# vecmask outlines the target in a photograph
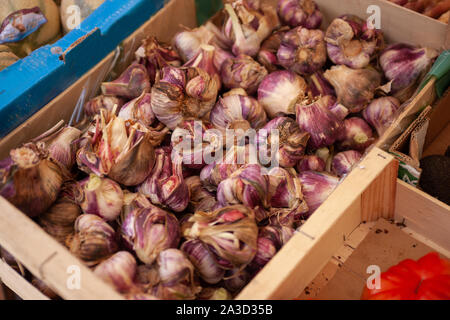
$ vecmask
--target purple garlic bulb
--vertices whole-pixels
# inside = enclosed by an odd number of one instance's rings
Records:
[[[199,68],[182,68],[166,67],[161,70],[161,78],[157,80],[152,89],[151,100],[152,109],[158,120],[172,130],[176,128],[183,120],[190,119],[200,119],[206,115],[212,108],[215,104],[220,84],[205,71]]]
[[[86,214],[81,214],[75,222],[75,232],[73,236],[68,238],[66,243],[71,253],[85,262],[89,266],[94,266],[106,259],[116,252],[118,248],[115,231],[108,223],[96,215]]]
[[[217,203],[215,196],[204,187],[201,181],[199,176],[193,176],[186,178],[185,182],[188,187],[190,196],[189,200],[189,204],[188,208],[190,212],[205,211],[213,211]]]
[[[307,171],[299,174],[300,180],[301,180],[304,197],[309,209],[308,216],[312,215],[328,197],[332,193],[339,183],[339,178],[332,175],[326,173],[322,173],[311,171]]]
[[[333,157],[332,164],[332,172],[338,176],[341,177],[349,173],[354,165],[361,159],[362,155],[357,151],[353,150],[349,150],[347,151],[341,152],[337,154]]]
[[[124,197],[123,192],[119,184],[112,180],[105,178],[101,178],[93,174],[91,174],[89,178],[81,184],[83,192],[83,199],[80,204],[80,206],[84,213],[89,214],[95,214],[108,221],[113,221],[118,217],[121,212],[123,204],[123,199]]]
[[[258,62],[262,65],[267,69],[270,74],[278,69],[279,63],[277,57],[277,53],[279,48],[281,44],[282,38],[289,29],[288,27],[283,27],[273,33],[262,43],[260,51],[258,53],[257,58]]]
[[[120,110],[124,103],[124,99],[114,96],[110,96],[100,95],[92,99],[87,102],[84,107],[85,114],[89,117],[93,116],[100,113],[100,109],[107,109],[108,112],[112,112],[116,107],[116,110]]]
[[[264,174],[263,169],[259,164],[248,164],[235,172],[228,178],[219,184],[217,192],[217,199],[222,206],[238,204],[243,204],[248,207],[254,209],[256,216],[256,220],[260,221],[266,218],[267,214],[265,210],[269,208],[269,201],[268,197],[269,183],[268,176]]]
[[[300,222],[304,214],[308,212],[308,207],[303,195],[301,182],[293,168],[289,169],[275,168],[269,172],[269,181],[270,185],[269,190],[269,195],[271,208],[270,210],[271,218],[275,217],[275,220],[281,225],[289,226],[296,222]]]
[[[150,81],[148,73],[146,67],[138,63],[134,63],[129,66],[119,78],[111,82],[106,82],[102,83],[101,87],[103,95],[109,95],[122,97],[128,99],[133,99],[138,97],[144,92],[148,92],[150,89]]]
[[[213,33],[205,26],[201,26],[192,30],[185,30],[175,35],[173,39],[173,45],[176,50],[179,54],[185,63],[190,60],[196,56],[200,50],[201,45],[206,45],[210,44],[214,37],[214,33]]]
[[[281,167],[289,168],[294,167],[303,156],[310,136],[307,132],[301,130],[296,121],[288,117],[277,117],[272,120],[263,127],[258,133],[257,139],[259,150],[259,161],[264,164],[269,163],[272,157],[271,150],[267,150],[272,140],[272,134],[277,132],[278,136],[278,142],[279,146],[277,152],[277,158],[278,162]]]
[[[296,168],[298,172],[311,171],[323,172],[326,168],[326,162],[321,158],[315,155],[306,155],[299,161],[296,167]]]
[[[147,126],[151,126],[155,122],[156,118],[153,112],[151,105],[151,94],[145,92],[140,96],[132,100],[127,103],[121,108],[119,112],[118,117],[126,120],[136,121],[140,121]]]
[[[220,69],[217,69],[215,65],[215,57],[217,49],[214,46],[202,44],[197,55],[195,56],[184,65],[184,67],[190,67],[199,68],[207,72],[213,80],[217,82],[218,87],[220,90],[221,84],[220,73]]]
[[[301,75],[306,75],[311,74],[321,69],[325,64],[327,57],[323,31],[319,30],[310,30],[303,27],[298,27],[285,33],[282,39],[280,47],[277,53],[277,58],[280,65],[287,69],[295,72]]]
[[[323,16],[318,7],[316,3],[312,0],[278,0],[278,13],[282,21],[292,27],[296,27],[301,26],[310,29],[318,29],[322,22]]]
[[[181,66],[181,60],[177,52],[169,45],[159,43],[155,37],[151,36],[142,41],[142,44],[135,53],[137,61],[145,66],[146,66],[148,73],[150,81],[153,85],[155,82],[157,73],[164,67],[168,66],[172,66],[177,67]]]
[[[350,113],[356,113],[364,109],[374,98],[375,90],[381,85],[381,75],[375,70],[370,68],[362,69],[357,69],[357,70],[349,68],[343,65],[342,65],[332,67],[324,73],[324,77],[331,83],[335,90],[338,98],[338,103],[340,103],[349,109]]]
[[[353,15],[344,15],[334,19],[328,28],[325,35],[325,40],[327,44],[328,55],[333,62],[338,65],[345,65],[351,68],[356,69],[365,68],[384,45],[384,37],[380,30],[373,28],[369,28],[367,22]]]
[[[204,243],[214,255],[217,262],[220,267],[225,270],[229,270],[235,268],[243,268],[250,263],[256,253],[258,231],[253,210],[243,205],[234,205],[221,208],[209,213],[198,212],[188,218],[182,225],[182,235],[189,240],[197,239]]]
[[[268,120],[265,111],[256,99],[246,95],[244,91],[243,94],[231,94],[219,99],[215,106],[212,110],[210,116],[210,122],[216,128],[225,132],[227,129],[234,130],[242,129],[244,133],[251,128],[258,129],[264,126]]]
[[[373,131],[367,123],[363,119],[356,117],[352,117],[344,120],[344,131],[339,143],[339,148],[346,150],[352,149],[354,150],[363,151],[372,144],[375,140],[373,133]]]
[[[136,272],[137,267],[135,258],[127,251],[121,251],[116,253],[106,260],[97,265],[94,270],[94,274],[100,277],[101,279],[110,284],[120,293],[126,293],[130,291],[135,288],[134,279]]]
[[[119,117],[113,114],[109,114],[102,108],[100,116],[96,118],[96,123],[95,132],[87,137],[84,146],[77,151],[77,162],[79,169],[87,173],[93,173],[99,176],[107,176],[117,182],[126,186],[136,186],[143,182],[150,173],[154,163],[154,153],[152,135],[149,129],[139,122],[134,123],[130,123]]]
[[[390,93],[402,103],[409,99],[413,94],[422,76],[428,71],[434,60],[439,55],[436,50],[425,48],[416,48],[406,44],[396,44],[390,46],[383,51],[380,57],[380,65],[387,79],[392,81]]]
[[[164,206],[176,212],[181,212],[185,210],[189,201],[189,191],[183,177],[182,167],[182,163],[178,156],[172,152],[172,147],[162,147],[155,150],[156,157],[155,164],[150,174],[147,178],[141,185],[137,187],[137,191],[148,197],[153,204]]]
[[[276,12],[271,6],[257,6],[258,10],[247,0],[237,0],[230,3],[225,3],[225,11],[228,16],[223,28],[223,34],[232,44],[231,49],[234,55],[244,54],[252,57],[256,56],[259,51],[261,44],[279,25],[279,20]]]
[[[372,101],[367,108],[363,110],[362,114],[364,118],[371,126],[375,128],[379,137],[383,134],[386,128],[390,126],[395,119],[396,114],[400,107],[400,101],[394,97],[382,97]]]
[[[274,118],[279,114],[284,115],[295,114],[295,106],[298,101],[302,101],[306,97],[308,87],[306,81],[300,76],[293,72],[284,70],[282,71],[275,71],[264,78],[258,89],[258,101],[264,108],[270,118]]]
[[[224,277],[225,271],[217,262],[213,253],[209,250],[208,246],[199,240],[188,240],[182,244],[181,249],[188,257],[194,266],[200,277],[206,282],[210,284],[216,284],[220,282]]]
[[[155,206],[151,205],[150,207],[141,209],[135,209],[128,214],[122,224],[121,229],[121,233],[124,240],[127,245],[134,250],[138,258],[143,262],[147,264],[152,264],[158,256],[160,252],[168,248],[176,248],[180,240],[180,234],[179,223],[177,219],[174,215]]]
[[[325,96],[309,104],[307,100],[297,105],[297,119],[300,129],[309,133],[310,135],[309,145],[314,149],[318,149],[332,144],[341,136],[343,128],[343,123],[329,109],[333,104],[333,97],[329,96]]]
[[[241,54],[236,57],[228,59],[223,63],[221,71],[222,80],[225,87],[230,89],[237,88],[242,88],[250,95],[254,94],[257,90],[261,82],[268,73],[265,68],[248,55]]]

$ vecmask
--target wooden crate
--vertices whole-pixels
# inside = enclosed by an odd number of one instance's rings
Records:
[[[389,219],[393,218],[395,211],[396,181],[398,162],[390,155],[378,148],[374,148],[338,187],[329,198],[301,228],[297,233],[241,293],[236,299],[290,299],[296,297],[326,264],[361,221],[371,221],[383,217]],[[47,283],[51,287],[64,299],[123,299],[113,289],[98,278],[65,248],[44,232],[39,226],[4,199],[0,198],[0,245],[13,254],[33,275]],[[115,53],[111,53],[100,63],[68,89],[4,139],[0,141],[0,158],[7,156],[9,150],[37,136],[62,119],[68,120],[84,87],[95,88],[111,68]],[[191,27],[195,26],[195,9],[193,0],[172,0],[168,5],[124,42],[123,47],[126,54],[119,62],[119,70],[124,68],[132,59],[132,54],[144,36],[152,34],[164,41],[169,40],[180,28],[179,24]],[[23,298],[42,299],[46,298],[6,264],[1,264],[0,275],[2,282]],[[358,1],[359,6],[352,8],[353,0],[330,2],[321,0],[322,7],[326,7],[326,12],[336,12],[360,14],[363,6],[370,1]],[[81,274],[81,289],[77,290],[69,289],[66,284],[70,275],[69,266],[80,266]],[[438,37],[428,36],[427,41],[434,41],[436,48],[443,43]],[[398,11],[386,11],[386,17],[398,17]],[[385,26],[385,32],[389,33],[393,27]],[[95,89],[87,95],[96,93]]]

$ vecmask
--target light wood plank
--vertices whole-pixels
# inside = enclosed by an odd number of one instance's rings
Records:
[[[13,269],[6,263],[2,260],[0,260],[0,278],[3,283],[23,299],[26,300],[48,300],[50,299],[43,294],[29,282],[25,279]]]

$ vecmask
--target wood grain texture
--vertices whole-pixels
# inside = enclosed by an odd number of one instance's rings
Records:
[[[239,295],[236,299],[292,299],[298,296],[308,284],[327,263],[334,253],[343,245],[346,238],[361,222],[362,202],[363,194],[379,176],[395,162],[394,158],[390,155],[375,147],[335,190],[330,196],[307,221],[293,237]]]
[[[8,287],[17,294],[24,300],[48,300],[50,299],[43,294],[29,282],[13,269],[6,263],[0,259],[0,280]]]

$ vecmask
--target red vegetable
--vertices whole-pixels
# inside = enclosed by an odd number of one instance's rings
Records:
[[[407,259],[392,267],[381,274],[381,289],[368,289],[366,286],[361,297],[362,300],[450,300],[450,259],[441,259],[437,253],[431,252],[417,261]]]

